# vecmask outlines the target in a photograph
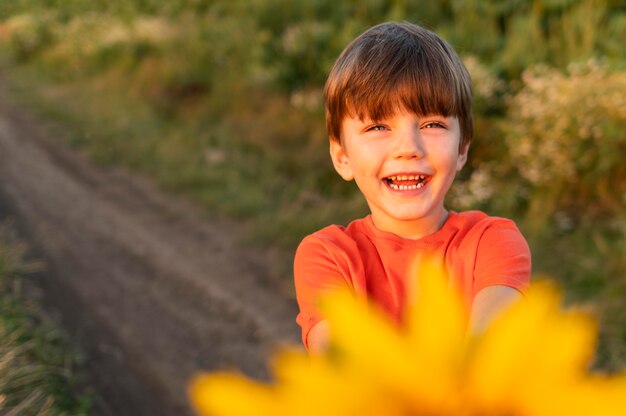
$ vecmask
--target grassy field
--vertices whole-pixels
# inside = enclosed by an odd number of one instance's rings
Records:
[[[72,351],[63,334],[50,322],[43,318],[36,305],[22,294],[23,283],[22,275],[37,268],[37,264],[25,260],[25,246],[17,241],[7,225],[0,225],[0,338],[0,415],[68,415],[77,416],[89,414],[90,400],[87,396],[80,395],[73,390],[77,377],[77,355]]]
[[[97,163],[121,165],[151,177],[165,187],[206,206],[207,216],[218,210],[254,225],[250,240],[260,244],[293,248],[304,235],[330,223],[345,223],[367,211],[354,185],[342,183],[329,165],[320,92],[330,65],[347,42],[369,25],[386,20],[409,20],[427,25],[448,39],[459,51],[474,79],[476,130],[469,163],[455,185],[447,204],[454,209],[477,209],[515,219],[532,246],[535,273],[556,280],[564,288],[568,303],[583,303],[598,316],[602,326],[597,366],[610,371],[626,367],[626,243],[626,170],[621,162],[626,148],[626,56],[622,45],[626,32],[626,12],[618,1],[573,0],[565,2],[433,1],[419,8],[400,1],[339,2],[325,1],[282,2],[277,0],[233,1],[114,1],[96,5],[73,0],[52,5],[42,0],[28,0],[0,8],[0,42],[3,72],[14,95],[67,127],[68,142],[88,153]]]

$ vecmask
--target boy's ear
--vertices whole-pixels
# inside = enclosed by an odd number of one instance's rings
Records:
[[[457,172],[461,170],[464,166],[468,159],[469,143],[467,143],[461,147],[457,160],[457,164],[456,169]]]
[[[352,180],[354,176],[350,165],[348,156],[340,141],[333,138],[330,138],[330,154],[334,167],[337,172],[344,180],[348,181]]]

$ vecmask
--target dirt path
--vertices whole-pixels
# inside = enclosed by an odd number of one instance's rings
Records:
[[[43,127],[30,112],[17,109],[7,102],[6,94],[0,88],[0,214],[14,217],[49,266],[38,278],[46,305],[58,311],[62,321],[86,351],[89,373],[103,399],[97,406],[98,413],[105,415],[189,415],[184,392],[185,384],[191,374],[198,369],[237,368],[254,377],[267,377],[265,364],[268,352],[283,342],[297,342],[298,330],[294,322],[296,307],[278,288],[280,281],[269,266],[269,253],[259,249],[243,249],[236,243],[244,229],[230,220],[221,219],[208,223],[194,206],[164,193],[146,181],[117,170],[93,167],[79,154],[60,145],[58,128]]]

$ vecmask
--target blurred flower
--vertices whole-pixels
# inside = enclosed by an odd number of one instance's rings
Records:
[[[593,352],[595,327],[588,318],[579,313],[559,311],[559,296],[555,289],[546,285],[536,285],[527,300],[514,305],[499,317],[480,335],[466,335],[467,314],[455,292],[451,291],[440,268],[428,265],[419,269],[420,280],[414,284],[415,302],[406,310],[405,323],[401,328],[392,323],[376,308],[356,300],[349,293],[337,293],[326,298],[323,307],[331,325],[331,347],[328,353],[309,357],[301,351],[283,351],[274,362],[276,381],[274,385],[266,385],[232,373],[218,373],[196,376],[190,387],[190,397],[200,415],[258,415],[390,415],[526,415],[539,416],[600,414],[605,415],[622,415],[626,409],[626,377],[612,378],[586,374],[585,368]]]

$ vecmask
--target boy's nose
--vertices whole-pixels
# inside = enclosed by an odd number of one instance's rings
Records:
[[[419,128],[410,128],[398,133],[397,142],[394,157],[398,159],[406,158],[410,159],[414,158],[419,159],[423,158],[425,154],[425,150]]]

